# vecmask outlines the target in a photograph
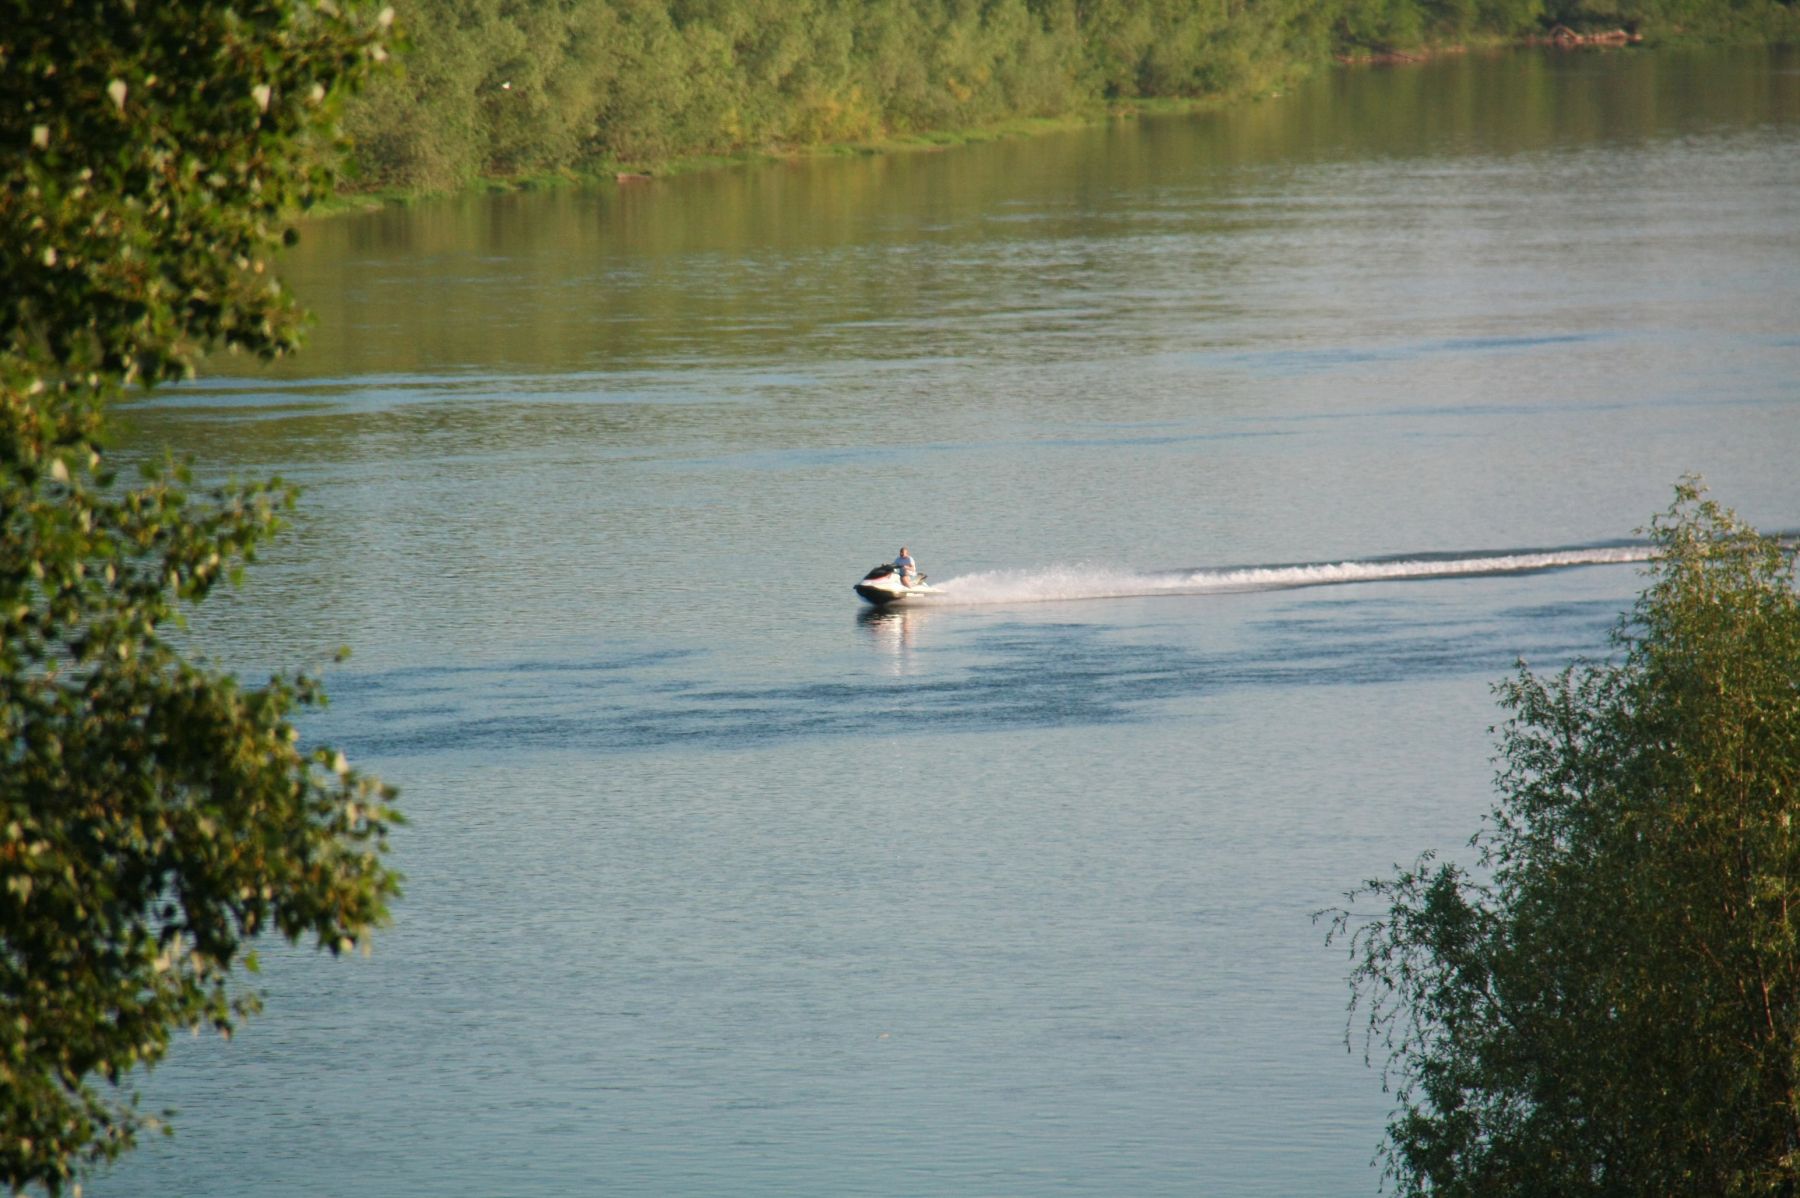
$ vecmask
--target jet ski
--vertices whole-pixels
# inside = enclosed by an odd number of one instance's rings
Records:
[[[924,574],[914,574],[914,582],[909,586],[893,563],[885,563],[874,568],[853,588],[862,599],[878,607],[917,603],[942,594],[940,590],[928,584]]]

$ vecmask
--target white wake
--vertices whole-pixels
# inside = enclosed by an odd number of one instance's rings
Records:
[[[935,584],[943,594],[941,602],[970,605],[1255,591],[1402,579],[1426,579],[1509,573],[1647,561],[1653,552],[1648,545],[1569,548],[1460,556],[1447,555],[1309,564],[1212,568],[1145,573],[1123,569],[1077,565],[977,572],[953,577]]]

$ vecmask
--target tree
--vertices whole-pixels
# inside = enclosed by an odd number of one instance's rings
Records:
[[[196,498],[186,468],[165,468],[135,488],[121,487],[102,465],[105,405],[128,390],[185,376],[209,346],[274,356],[295,346],[299,316],[268,268],[292,212],[325,194],[339,98],[385,53],[388,19],[351,0],[160,3],[0,0],[0,1185],[60,1192],[83,1167],[119,1154],[146,1123],[123,1079],[164,1055],[172,1029],[210,1025],[226,1033],[258,1004],[234,970],[256,966],[246,942],[268,929],[342,952],[383,919],[398,878],[383,862],[393,792],[327,748],[302,749],[289,715],[323,698],[315,682],[295,673],[252,688],[186,657],[173,639],[183,611],[252,558],[294,496],[278,484],[221,489]]]
[[[1793,821],[1800,798],[1800,620],[1792,548],[1756,533],[1686,480],[1650,530],[1655,548],[1647,587],[1615,633],[1615,661],[1578,664],[1547,680],[1524,668],[1496,689],[1510,717],[1500,731],[1499,801],[1473,842],[1480,862],[1474,873],[1426,858],[1351,895],[1386,908],[1373,917],[1337,910],[1332,935],[1349,939],[1353,1013],[1366,1017],[1367,1052],[1383,1052],[1397,1098],[1382,1157],[1401,1194],[1792,1195],[1800,1191],[1800,843]]]

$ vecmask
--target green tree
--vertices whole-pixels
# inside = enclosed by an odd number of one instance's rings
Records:
[[[245,942],[268,929],[342,952],[382,920],[398,879],[382,862],[392,793],[326,748],[302,750],[289,714],[322,697],[312,680],[292,674],[253,688],[187,658],[173,639],[183,611],[251,558],[293,496],[275,484],[192,495],[184,468],[123,488],[105,471],[100,450],[106,404],[127,390],[185,376],[209,346],[274,356],[296,345],[299,316],[268,267],[293,211],[314,202],[329,184],[333,120],[343,93],[385,53],[387,16],[343,0],[167,3],[0,1],[0,1186],[61,1191],[81,1168],[123,1152],[146,1121],[123,1083],[131,1068],[162,1057],[172,1029],[210,1025],[226,1033],[257,1005],[234,970],[256,964]]]
[[[1499,801],[1475,840],[1480,862],[1473,872],[1427,858],[1352,895],[1384,908],[1375,915],[1336,911],[1333,936],[1349,938],[1353,1021],[1365,1017],[1368,1052],[1384,1054],[1398,1100],[1382,1155],[1404,1195],[1790,1195],[1800,1191],[1800,844],[1793,822],[1800,796],[1800,620],[1792,549],[1743,525],[1688,480],[1650,530],[1655,548],[1648,586],[1617,632],[1614,662],[1579,664],[1548,680],[1522,669],[1497,689],[1510,718],[1500,731]]]

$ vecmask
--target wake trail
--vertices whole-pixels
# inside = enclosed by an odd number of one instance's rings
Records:
[[[1396,580],[1418,580],[1515,573],[1649,561],[1654,551],[1650,545],[1614,545],[1456,554],[1432,554],[1322,563],[1187,569],[1151,572],[1080,565],[978,572],[956,576],[935,584],[944,595],[934,605],[972,605],[1243,592]]]

